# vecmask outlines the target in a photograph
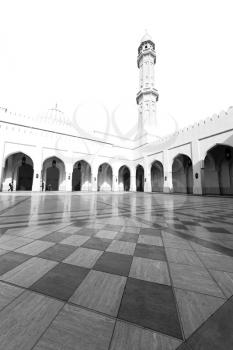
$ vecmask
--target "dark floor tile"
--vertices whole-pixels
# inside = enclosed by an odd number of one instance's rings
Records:
[[[227,350],[233,349],[233,297],[231,297],[223,306],[218,309],[214,315],[213,315],[189,338],[187,342],[193,350]]]
[[[31,256],[24,254],[14,252],[10,252],[0,256],[0,275],[1,275],[7,272],[31,258]]]
[[[181,221],[183,225],[186,225],[193,226],[191,225],[195,226],[199,226],[201,225],[197,222],[189,221],[185,221],[181,220]]]
[[[150,282],[128,278],[122,300],[118,315],[118,318],[131,322],[136,324],[177,338],[182,339],[182,334],[177,312],[175,298],[173,294],[172,287]]]
[[[102,229],[107,230],[120,231],[120,230],[122,227],[122,225],[114,225],[108,224]]]
[[[230,234],[232,233],[224,228],[218,227],[206,227],[206,229],[210,232],[219,233]]]
[[[115,238],[116,239],[122,241],[134,243],[137,243],[139,236],[139,234],[132,233],[120,232],[119,232]]]
[[[67,301],[81,283],[86,276],[89,271],[89,269],[68,264],[60,263],[47,273],[43,277],[30,287],[31,290],[47,295],[66,301]]]
[[[150,235],[161,236],[161,231],[159,229],[145,228],[141,228],[140,230],[140,234],[146,235]]]
[[[134,256],[139,257],[150,259],[157,260],[167,261],[164,248],[159,246],[143,244],[138,243],[136,246],[134,254]]]
[[[91,236],[95,235],[99,230],[100,229],[85,228],[85,227],[83,228],[77,232],[78,235]]]
[[[179,345],[177,349],[176,347],[176,350],[192,350],[188,345],[186,342],[182,342],[184,343],[181,343],[180,347]]]
[[[107,239],[103,239],[95,237],[91,237],[88,241],[83,244],[82,247],[98,250],[105,251],[109,245],[112,241],[113,240]]]
[[[72,234],[70,234],[62,232],[54,232],[52,233],[51,233],[47,235],[40,238],[40,240],[52,242],[58,243],[65,239],[66,238]]]
[[[129,255],[114,253],[108,252],[104,252],[100,258],[97,261],[93,268],[95,270],[124,276],[128,276],[132,262],[133,257]]]
[[[57,244],[45,250],[38,255],[38,257],[50,260],[57,261],[62,261],[76,250],[78,248],[75,246],[68,245],[62,244]]]

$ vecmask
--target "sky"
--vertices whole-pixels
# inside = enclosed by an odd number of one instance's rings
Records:
[[[160,95],[157,107],[158,132],[167,133],[191,124],[233,106],[233,25],[232,16],[233,4],[231,0],[175,0],[133,0],[97,0],[19,0],[0,1],[1,20],[0,26],[0,107],[5,107],[14,112],[32,115],[42,114],[57,104],[69,119],[78,111],[78,121],[83,128],[88,125],[97,132],[105,130],[108,117],[114,117],[115,130],[120,129],[123,136],[137,124],[137,107],[135,99],[139,84],[137,62],[137,49],[146,29],[155,43],[157,58],[155,70],[155,85]]]

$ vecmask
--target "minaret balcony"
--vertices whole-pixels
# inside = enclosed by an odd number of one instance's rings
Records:
[[[151,94],[155,96],[156,100],[156,102],[157,102],[159,98],[159,94],[157,90],[154,88],[149,87],[145,87],[139,91],[136,96],[136,100],[138,105],[143,95]]]

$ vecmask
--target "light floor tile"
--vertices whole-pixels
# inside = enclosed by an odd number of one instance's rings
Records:
[[[11,302],[22,293],[24,292],[24,290],[18,287],[12,286],[2,282],[0,282],[0,310]]]
[[[207,295],[189,291],[178,289],[175,288],[175,292],[178,304],[180,314],[185,335],[186,339],[204,322],[226,301],[223,299]]]
[[[113,240],[112,242],[106,250],[106,251],[123,254],[132,255],[133,255],[135,250],[136,245],[137,244],[128,242]]]
[[[60,242],[60,244],[64,244],[76,246],[80,246],[86,242],[90,237],[88,236],[74,235],[72,235],[68,237]]]
[[[108,350],[115,322],[113,319],[93,312],[69,305],[66,305],[56,318],[33,350],[104,350]]]
[[[42,334],[59,311],[64,304],[54,299],[30,292],[24,292],[10,304],[0,312],[0,349],[9,350],[17,349],[18,350],[31,350]]]
[[[211,270],[209,270],[211,274],[227,298],[231,297],[233,294],[233,273],[221,271]]]
[[[150,245],[163,246],[163,243],[161,238],[157,236],[147,235],[139,235],[138,243],[141,243]]]
[[[62,262],[70,264],[84,267],[88,268],[92,268],[98,259],[103,253],[103,251],[96,250],[92,249],[84,248],[81,247],[77,249],[69,256]]]
[[[201,252],[197,252],[198,255],[203,262],[206,266],[208,268],[216,270],[220,270],[224,271],[233,272],[233,258],[222,254],[212,254]]]
[[[33,257],[20,265],[1,276],[1,279],[8,282],[24,287],[29,287],[57,264],[56,262],[39,258]]]
[[[167,263],[163,261],[149,259],[137,257],[134,257],[133,260],[131,267],[129,276],[133,278],[139,279],[147,281],[154,282],[162,284],[170,285],[170,279],[168,271]]]
[[[1,249],[10,250],[14,250],[27,244],[33,241],[33,240],[26,238],[20,237],[16,237],[12,239],[12,237],[11,236],[11,240],[4,242],[6,243],[1,243],[0,246]]]
[[[101,238],[114,239],[116,237],[117,233],[117,232],[112,231],[108,230],[101,230],[94,236]]]
[[[194,266],[177,264],[173,263],[169,263],[171,276],[174,286],[178,288],[185,289],[202,293],[215,296],[224,298],[223,293],[214,281],[209,274],[206,269],[200,267]]]
[[[41,241],[37,240],[30,243],[16,250],[16,252],[30,255],[34,256],[37,255],[46,249],[47,249],[52,246],[56,244],[52,242]]]
[[[117,321],[111,345],[110,350],[175,350],[181,344],[180,340],[170,337],[148,330],[144,329],[128,323]]]
[[[193,251],[189,250],[188,250],[173,248],[166,247],[166,252],[168,261],[169,261],[180,264],[186,264],[190,265],[203,266],[203,265],[197,255]]]
[[[76,304],[98,311],[114,316],[118,315],[117,314],[123,292],[126,281],[126,277],[119,276],[97,271],[91,270],[82,283],[70,299],[70,301]]]

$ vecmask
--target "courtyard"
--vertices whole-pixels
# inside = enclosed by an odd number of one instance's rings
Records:
[[[52,192],[42,193],[19,192],[1,194],[0,207],[0,350],[74,350],[196,350],[233,349],[233,197],[202,197],[198,196],[151,193],[78,193]]]

